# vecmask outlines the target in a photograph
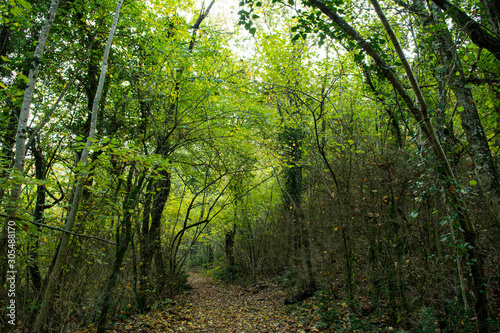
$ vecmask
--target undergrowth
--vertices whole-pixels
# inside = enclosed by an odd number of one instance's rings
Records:
[[[415,309],[410,314],[402,313],[396,315],[396,321],[391,320],[391,305],[387,302],[380,302],[363,297],[350,301],[343,299],[336,299],[328,292],[324,290],[318,290],[312,298],[302,303],[288,306],[289,311],[301,317],[306,325],[312,325],[321,330],[327,332],[389,332],[426,333],[430,332],[451,333],[460,332],[464,333],[473,332],[475,328],[475,320],[472,309],[465,310],[462,304],[457,301],[445,301]],[[500,332],[499,328],[500,320],[491,320],[493,332]]]

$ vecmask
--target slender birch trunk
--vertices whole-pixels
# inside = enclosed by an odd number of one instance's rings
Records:
[[[93,104],[90,130],[86,145],[81,156],[80,161],[84,166],[87,161],[92,143],[94,141],[100,101],[103,91],[109,56],[114,35],[119,19],[119,15],[123,0],[119,0],[115,10],[115,14],[112,26],[108,38],[103,58],[98,86]],[[50,307],[50,303],[57,283],[58,277],[62,269],[69,247],[70,233],[64,233],[61,237],[60,246],[53,269],[47,280],[47,285],[43,297],[42,303],[33,328],[32,332],[37,333],[41,331],[47,314]],[[78,177],[71,207],[66,218],[66,223],[64,227],[65,231],[72,231],[76,218],[81,199],[86,176],[85,169]]]
[[[0,236],[1,266],[1,274],[0,286],[5,281],[6,273],[7,225],[9,221],[15,220],[19,209],[17,202],[21,195],[23,181],[26,150],[27,124],[30,113],[30,109],[33,98],[36,81],[38,72],[47,40],[58,9],[59,0],[52,0],[45,22],[40,33],[28,74],[29,82],[25,90],[17,127],[15,147],[15,156],[14,167],[11,175],[15,180],[15,185],[11,192],[10,200],[7,204],[6,212],[7,216],[2,227],[2,231]]]

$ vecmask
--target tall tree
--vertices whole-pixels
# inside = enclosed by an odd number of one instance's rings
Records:
[[[123,0],[119,0],[114,13],[114,19],[109,34],[103,57],[98,87],[94,101],[92,111],[92,117],[89,134],[86,145],[81,156],[80,161],[85,167],[89,152],[94,140],[96,131],[100,100],[103,91],[107,68],[109,55],[114,35],[118,24],[119,16]],[[33,332],[39,332],[42,330],[58,278],[64,262],[66,258],[69,245],[70,233],[63,233],[54,265],[45,288],[41,306],[34,325]],[[85,169],[78,177],[73,197],[73,201],[67,216],[65,226],[66,231],[71,232],[75,222],[80,202],[82,196],[84,183],[86,179],[86,174]]]
[[[25,90],[22,105],[20,110],[16,133],[14,166],[11,175],[14,180],[14,184],[10,194],[10,202],[8,203],[7,216],[2,227],[2,231],[0,236],[1,262],[0,283],[2,287],[0,294],[4,295],[4,289],[7,267],[7,226],[10,221],[17,221],[19,210],[19,205],[18,201],[21,195],[24,173],[26,150],[27,126],[37,78],[39,68],[42,62],[42,57],[57,10],[59,4],[59,0],[52,0],[51,4],[38,39],[37,45],[31,61],[28,77],[29,82]]]

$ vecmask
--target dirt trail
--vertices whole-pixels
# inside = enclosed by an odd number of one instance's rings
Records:
[[[198,332],[252,332],[299,332],[301,329],[296,319],[287,314],[283,306],[284,294],[272,286],[264,285],[248,288],[236,285],[226,285],[217,283],[205,275],[194,273],[188,280],[193,289],[178,298],[180,309],[179,316],[181,321],[174,324],[177,331]]]
[[[225,332],[240,333],[275,333],[284,332],[290,333],[309,332],[318,332],[315,328],[304,328],[299,320],[287,311],[283,304],[285,296],[283,292],[271,284],[264,284],[251,287],[247,287],[231,284],[222,284],[200,273],[191,273],[188,281],[191,289],[177,296],[169,307],[142,315],[138,315],[126,322],[116,324],[107,332],[166,332],[221,333]]]

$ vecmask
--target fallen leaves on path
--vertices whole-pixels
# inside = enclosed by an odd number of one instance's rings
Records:
[[[271,284],[248,287],[232,284],[222,284],[200,273],[192,273],[189,279],[189,283],[192,289],[178,295],[169,307],[142,315],[137,315],[125,322],[113,324],[108,331],[117,333],[130,332],[172,332],[215,333],[223,332],[242,333],[251,333],[282,332],[293,333],[320,332],[314,327],[304,327],[299,318],[289,312],[283,304],[285,296],[283,292]],[[91,329],[82,332],[92,332]]]

